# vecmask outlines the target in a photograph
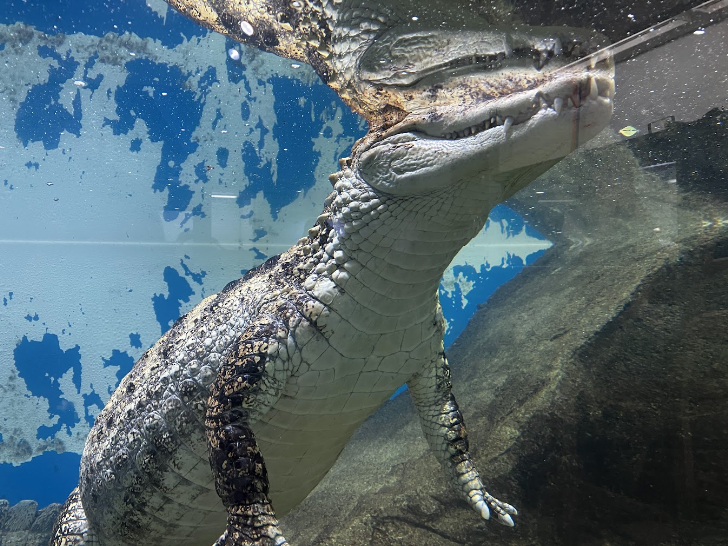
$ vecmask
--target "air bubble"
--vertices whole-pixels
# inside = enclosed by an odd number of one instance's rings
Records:
[[[247,35],[248,36],[252,36],[254,33],[254,29],[252,25],[248,22],[244,20],[240,22],[240,27],[243,33]]]

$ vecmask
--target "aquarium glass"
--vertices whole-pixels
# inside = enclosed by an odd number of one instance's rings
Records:
[[[440,282],[439,295],[447,326],[444,346],[458,356],[453,372],[478,390],[479,381],[461,370],[504,359],[488,387],[495,389],[490,403],[469,409],[491,425],[478,442],[506,446],[522,432],[535,443],[547,440],[527,430],[541,421],[498,409],[492,399],[518,400],[518,409],[536,403],[532,395],[582,401],[592,410],[548,422],[581,440],[541,446],[577,463],[564,466],[515,443],[507,466],[497,453],[475,452],[486,475],[495,477],[502,500],[516,487],[521,515],[514,530],[484,528],[462,503],[459,515],[474,527],[463,539],[432,531],[430,544],[518,543],[537,537],[544,544],[724,544],[728,525],[728,438],[725,421],[728,416],[728,309],[725,304],[728,247],[728,7],[725,1],[483,1],[462,3],[464,9],[508,27],[580,27],[600,32],[612,46],[617,81],[613,117],[604,131],[491,213],[486,226],[453,260]],[[110,395],[139,358],[183,313],[306,235],[332,189],[328,178],[368,127],[307,64],[266,53],[200,27],[159,0],[93,2],[4,0],[0,13],[0,432],[0,514],[0,537],[19,529],[3,528],[3,510],[25,500],[35,501],[39,510],[64,500],[76,485],[85,438]],[[591,393],[609,388],[579,378],[565,391],[554,386],[558,375],[573,373],[557,364],[537,372],[519,365],[519,354],[543,351],[541,362],[557,363],[591,351],[604,356],[617,345],[604,332],[620,327],[628,309],[640,309],[641,342],[621,340],[636,353],[654,352],[655,369],[628,372],[632,354],[592,362],[591,377],[607,374],[619,385],[633,385],[647,407],[632,413]],[[497,330],[499,315],[523,326],[508,358],[498,354],[507,335],[488,345],[480,328]],[[615,498],[646,516],[600,529],[599,505],[610,494],[605,512],[625,515],[614,508]],[[534,309],[517,303],[518,285],[540,276],[551,280],[533,293],[543,298]],[[564,513],[552,502],[587,503],[589,486],[600,490],[582,529],[571,505]],[[584,308],[602,317],[602,323],[582,324],[569,310]],[[616,454],[629,452],[635,475],[627,479]],[[702,264],[693,277],[679,277],[681,261]],[[428,515],[415,511],[402,526],[426,524]],[[589,441],[604,423],[616,426],[604,439]],[[643,445],[637,441],[642,426],[659,433]],[[695,355],[677,362],[670,359],[688,344]],[[496,293],[488,323],[468,322],[487,310]],[[660,480],[642,467],[654,464],[668,472]],[[538,344],[570,343],[558,355]],[[667,450],[676,456],[655,463],[650,454]],[[511,385],[515,377],[527,377],[523,393]],[[564,478],[560,472],[580,474],[584,481]],[[483,347],[474,362],[468,347]],[[653,392],[639,383],[656,378]],[[661,315],[668,306],[675,311],[670,321]],[[421,543],[405,533],[402,544]],[[644,424],[632,423],[647,410]],[[497,423],[512,418],[507,431]]]

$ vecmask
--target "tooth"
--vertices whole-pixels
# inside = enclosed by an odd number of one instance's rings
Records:
[[[614,98],[615,92],[615,84],[614,80],[608,80],[607,92],[606,94],[607,98],[611,99]]]
[[[549,57],[546,51],[542,51],[540,54],[538,64],[538,70],[540,70],[548,63],[550,58]]]
[[[496,116],[496,121],[498,125],[502,125],[503,123],[503,117],[499,115]]]
[[[507,39],[504,38],[503,47],[504,45],[504,52],[506,57],[511,57],[513,53],[513,50]]]
[[[540,108],[543,109],[548,108],[549,106],[547,101],[541,96],[539,96]]]
[[[572,95],[571,99],[575,107],[578,107],[580,104],[580,93],[578,89],[576,89],[572,94]]]
[[[599,91],[597,83],[595,78],[590,77],[589,80],[590,91],[589,92],[589,98],[592,99],[597,99],[599,96]]]
[[[568,97],[567,100],[567,107],[571,108],[572,107],[576,107],[576,105],[574,102],[572,97]]]
[[[504,121],[503,124],[504,131],[507,133],[510,129],[514,122],[514,120],[511,116],[507,116]]]
[[[560,38],[558,38],[558,37],[554,39],[554,54],[557,55],[562,55],[563,51],[563,47]]]
[[[557,97],[556,99],[555,97],[553,104],[554,110],[558,113],[560,113],[562,109],[563,105],[563,99],[559,97]]]
[[[600,50],[589,56],[590,69],[595,69],[598,65],[604,61],[609,59],[609,53],[604,50]]]

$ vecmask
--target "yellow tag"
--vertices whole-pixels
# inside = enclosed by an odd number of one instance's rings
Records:
[[[640,131],[636,128],[632,126],[627,126],[618,131],[621,135],[622,135],[626,137],[630,137],[634,135]]]

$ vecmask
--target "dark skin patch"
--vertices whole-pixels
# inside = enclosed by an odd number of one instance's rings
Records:
[[[223,504],[228,510],[228,522],[226,532],[218,541],[218,545],[257,544],[267,544],[266,539],[270,528],[278,525],[268,496],[269,483],[265,462],[257,444],[254,434],[248,423],[249,415],[245,408],[246,402],[258,395],[260,382],[265,373],[265,366],[269,358],[269,345],[277,342],[274,337],[283,325],[278,322],[260,322],[253,325],[236,341],[210,389],[205,424],[208,443],[210,464],[215,478],[215,488]]]

